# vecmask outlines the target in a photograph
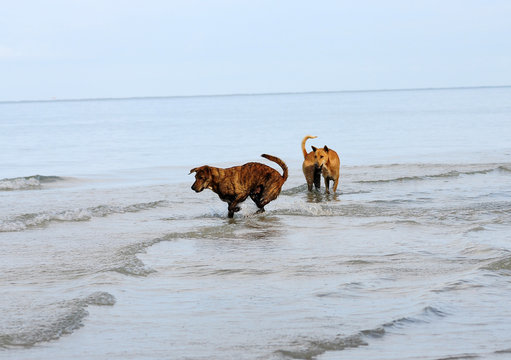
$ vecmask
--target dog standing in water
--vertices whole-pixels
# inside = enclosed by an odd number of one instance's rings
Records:
[[[340,170],[340,161],[338,155],[334,150],[330,149],[326,145],[321,149],[315,148],[313,145],[312,147],[314,154],[314,163],[316,168],[321,170],[322,176],[323,174],[326,189],[325,192],[329,194],[329,183],[332,179],[334,181],[333,188],[333,192],[335,193],[338,185]]]
[[[282,187],[288,176],[288,169],[285,163],[280,159],[271,155],[264,154],[260,155],[278,164],[283,170],[283,175],[267,165],[255,162],[251,162],[243,165],[224,169],[208,166],[206,165],[190,170],[190,174],[196,172],[195,181],[191,188],[196,192],[200,192],[205,189],[209,189],[218,194],[220,199],[228,203],[228,217],[231,218],[241,209],[238,205],[249,197],[253,200],[259,209],[257,213],[264,212],[264,206],[279,196]]]
[[[306,180],[309,191],[313,191],[312,190],[313,183],[316,189],[319,189],[321,185],[321,170],[315,166],[314,151],[307,153],[305,146],[307,140],[317,138],[317,136],[306,135],[303,139],[301,144],[304,160],[302,165],[302,169]]]

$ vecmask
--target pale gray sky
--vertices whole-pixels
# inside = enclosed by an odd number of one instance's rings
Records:
[[[0,101],[39,99],[53,99],[252,93],[471,86],[511,85],[511,0],[356,0],[346,1],[186,0],[179,1],[151,0],[18,0],[2,2],[0,14]]]

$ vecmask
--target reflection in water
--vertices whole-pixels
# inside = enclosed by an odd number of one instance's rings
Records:
[[[317,203],[333,201],[340,201],[341,199],[341,193],[339,192],[331,193],[333,192],[327,193],[325,193],[324,190],[312,190],[314,191],[307,192],[307,202],[312,203]]]

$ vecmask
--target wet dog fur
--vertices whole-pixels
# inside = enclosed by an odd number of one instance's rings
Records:
[[[260,155],[278,164],[283,170],[283,176],[274,169],[262,163],[252,162],[239,166],[228,168],[218,168],[205,165],[194,169],[190,170],[190,174],[195,173],[195,181],[191,188],[196,192],[200,192],[205,189],[209,189],[218,194],[219,198],[228,203],[228,217],[231,218],[241,209],[238,205],[249,197],[252,199],[259,209],[258,212],[264,212],[264,206],[279,196],[282,187],[288,176],[288,169],[285,163],[280,159],[271,155],[264,154]]]
[[[335,193],[337,188],[339,179],[340,171],[340,161],[338,155],[334,150],[330,149],[325,145],[324,148],[318,148],[312,147],[314,155],[314,162],[315,168],[320,170],[323,176],[326,188],[325,192],[329,194],[329,183],[332,179],[334,181],[333,188],[333,192]]]

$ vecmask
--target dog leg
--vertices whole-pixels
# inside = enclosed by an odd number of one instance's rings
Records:
[[[233,217],[234,213],[240,211],[241,209],[238,205],[239,203],[244,201],[245,200],[247,196],[237,196],[233,201],[229,203],[228,208],[228,217],[231,218]]]
[[[261,202],[261,194],[257,194],[256,196],[251,196],[252,199],[258,208],[258,209],[256,213],[261,213],[265,211],[264,206]]]
[[[325,186],[326,188],[325,193],[330,193],[329,189],[329,185],[330,179],[327,177],[324,178]]]
[[[233,208],[229,207],[228,210],[228,216],[229,218],[233,218],[234,214],[234,212],[237,212],[241,210],[240,207],[237,206]]]
[[[236,212],[240,211],[240,207],[238,206],[237,205],[238,202],[234,201],[231,203],[229,203],[228,210],[228,216],[229,218],[233,218],[235,212]]]
[[[313,183],[311,182],[307,182],[308,191],[311,192],[312,190]]]
[[[303,168],[303,173],[304,173],[307,184],[308,191],[312,191],[313,184],[315,183],[316,176],[314,166],[308,166]]]
[[[319,169],[315,169],[314,172],[314,185],[317,190],[319,190],[321,186],[321,170]],[[312,183],[309,189],[310,192],[312,189]]]
[[[259,208],[258,213],[260,213],[265,211],[264,206],[276,198],[277,198],[278,194],[275,194],[271,192],[266,192],[268,193],[262,194],[260,201],[257,203],[256,204]]]
[[[334,180],[333,190],[334,194],[336,192],[339,180],[339,178],[338,178]]]

